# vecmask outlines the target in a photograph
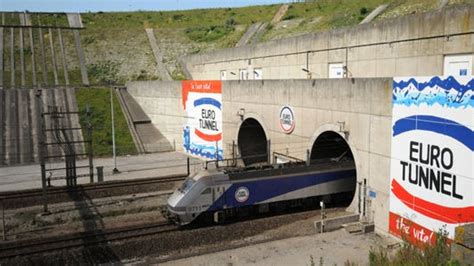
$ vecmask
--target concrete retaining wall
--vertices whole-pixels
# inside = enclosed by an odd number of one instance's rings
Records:
[[[222,86],[223,96],[223,137],[225,158],[231,155],[233,141],[237,141],[238,131],[243,121],[248,118],[254,118],[261,124],[267,137],[271,142],[271,150],[306,159],[306,150],[311,149],[317,137],[325,131],[334,131],[346,139],[354,155],[356,161],[358,181],[367,180],[369,188],[376,192],[376,198],[372,199],[368,213],[375,221],[376,231],[388,232],[388,215],[390,164],[392,79],[384,78],[375,78],[371,79],[342,79],[259,81],[225,81]],[[182,150],[182,128],[187,119],[182,105],[181,82],[160,82],[132,82],[127,85],[130,93],[142,107],[154,124],[171,143],[175,142],[178,150]],[[286,134],[280,129],[279,112],[283,105],[290,105],[294,111],[296,126],[293,134]],[[354,212],[357,208],[357,201],[349,208]],[[242,120],[237,113],[244,109]]]
[[[176,146],[178,150],[182,150],[182,130],[185,119],[185,114],[182,110],[181,95],[181,82],[177,81],[166,81],[162,82],[158,81],[146,81],[144,82],[131,82],[127,84],[127,90],[138,103],[149,118],[151,119],[152,123],[158,131],[158,133],[163,135],[171,146]]]
[[[77,111],[77,106],[74,89],[70,88],[66,89],[43,89],[40,104],[35,96],[36,90],[8,89],[0,91],[0,131],[1,135],[0,148],[0,165],[8,165],[25,164],[39,162],[39,134],[41,125],[40,122],[40,114],[37,112],[39,104],[41,110],[46,111],[48,106],[53,105],[60,105],[63,111]],[[68,119],[64,120],[64,127],[71,128],[80,128],[78,115],[71,115]],[[83,138],[81,130],[69,131],[68,136],[70,140],[81,141]],[[55,145],[48,147],[48,155],[60,155],[64,152]],[[76,153],[84,153],[84,148],[82,144],[76,144]],[[51,129],[49,116],[45,116],[46,127]],[[47,134],[46,142],[53,142],[51,135]]]
[[[227,49],[206,53],[187,56],[183,61],[194,79],[220,79],[220,71],[225,69],[227,79],[239,79],[239,69],[248,69],[249,79],[253,79],[253,68],[262,68],[264,79],[288,79],[307,78],[309,74],[301,69],[308,68],[311,72],[312,78],[328,78],[328,63],[342,63],[348,67],[348,76],[359,77],[425,76],[443,75],[443,65],[444,55],[465,53],[474,55],[474,5],[453,7],[423,14],[415,14],[393,19],[359,25],[354,27],[340,29],[263,43],[256,45]],[[230,71],[238,75],[229,75]]]

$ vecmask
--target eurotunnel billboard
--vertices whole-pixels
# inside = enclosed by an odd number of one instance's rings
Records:
[[[183,128],[183,147],[186,152],[197,157],[214,160],[223,158],[222,140],[222,86],[221,81],[182,81],[182,104],[187,116],[187,121]]]
[[[392,100],[392,121],[390,197],[389,229],[392,234],[410,241],[418,245],[425,243],[435,243],[437,231],[446,230],[449,238],[454,238],[455,227],[461,224],[474,222],[474,181],[473,168],[474,158],[473,154],[474,144],[474,79],[470,77],[412,77],[394,78]]]

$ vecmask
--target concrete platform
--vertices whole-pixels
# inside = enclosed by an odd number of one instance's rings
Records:
[[[104,181],[119,180],[126,180],[142,178],[162,176],[176,174],[186,174],[187,171],[186,162],[187,155],[177,152],[169,152],[165,153],[161,153],[132,156],[117,157],[117,167],[121,173],[113,174],[114,163],[112,158],[98,158],[94,159],[94,163],[95,181],[97,179],[95,166],[104,166]],[[0,191],[9,191],[41,188],[41,175],[39,163],[33,165],[4,167],[0,168]],[[200,159],[191,158],[191,173],[199,170],[201,166]],[[47,164],[47,168],[65,167],[64,162]],[[64,180],[51,181],[53,186],[64,186],[67,182]],[[78,184],[89,183],[89,177],[78,178]],[[87,165],[87,160],[79,160],[76,165]],[[54,172],[52,177],[62,174]],[[84,169],[80,171],[84,173]]]

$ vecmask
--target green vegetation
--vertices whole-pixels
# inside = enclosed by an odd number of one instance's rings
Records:
[[[81,14],[85,29],[80,31],[82,46],[84,50],[91,84],[122,84],[134,80],[157,80],[156,63],[144,28],[153,28],[157,42],[163,54],[163,64],[173,78],[183,79],[179,58],[185,55],[204,52],[222,48],[234,47],[251,24],[257,22],[270,22],[281,5],[266,5],[235,8],[202,9],[182,11],[150,12],[146,11],[130,12],[102,12]],[[337,28],[356,25],[381,4],[390,4],[387,10],[375,20],[380,20],[415,13],[423,12],[437,8],[439,0],[307,0],[301,3],[292,3],[280,22],[269,26],[261,41],[266,41]],[[81,84],[81,78],[72,31],[62,30],[71,84]],[[32,14],[33,25],[39,24],[63,26],[67,25],[66,15],[45,14],[41,15]],[[45,29],[42,33],[45,46],[44,54],[47,64],[49,84],[54,84],[52,73],[51,50],[49,43],[49,31]],[[62,81],[62,67],[57,30],[53,29],[54,48],[57,59],[59,80]],[[40,68],[39,29],[33,29],[33,36],[36,46],[35,51],[37,72]],[[9,84],[10,56],[5,56],[5,81]],[[6,14],[6,24],[19,24],[19,16]],[[32,52],[29,45],[25,45],[24,54],[28,69]],[[449,5],[472,3],[472,0],[449,0]],[[19,62],[20,53],[17,48],[14,52],[15,62]],[[5,45],[4,50],[5,55],[10,54],[9,45]],[[29,44],[29,34],[24,33],[25,44]],[[19,70],[16,75],[16,84],[20,84]],[[15,37],[15,46],[19,48],[19,38]],[[10,29],[4,29],[7,37],[10,33]],[[20,30],[14,29],[17,37]],[[27,81],[32,78],[27,76]]]
[[[151,12],[141,11],[137,12],[87,13],[82,14],[82,18],[85,28],[81,33],[81,38],[85,53],[92,84],[103,84],[108,71],[104,65],[107,61],[118,63],[114,80],[119,83],[125,83],[131,80],[157,79],[153,54],[144,29],[153,28],[157,40],[164,56],[164,64],[171,76],[180,79],[185,78],[180,74],[179,57],[188,54],[235,46],[247,27],[255,21],[269,22],[278,9],[280,5],[268,5],[239,8],[204,9],[183,11]],[[70,54],[75,54],[74,47],[69,47]],[[68,37],[72,40],[72,36]]]
[[[217,26],[213,25],[212,26],[206,27],[190,27],[185,30],[186,35],[192,40],[194,41],[201,42],[211,42],[219,39],[227,35],[234,30],[234,28],[230,26],[225,25],[221,26]]]
[[[215,25],[227,25],[229,20],[233,20],[235,24],[241,24],[248,25],[254,22],[259,21],[269,22],[279,7],[279,5],[268,5],[264,6],[257,6],[238,8],[196,9],[198,10],[177,11],[155,12],[142,11],[136,12],[121,12],[99,13],[86,13],[82,14],[83,22],[88,30],[94,30],[115,28],[119,28],[123,30],[148,28],[181,29],[198,26],[203,27],[209,27]]]
[[[119,79],[118,75],[118,71],[119,63],[108,60],[104,61],[100,61],[96,63],[90,64],[88,67],[88,72],[90,76],[91,82],[93,84],[109,84],[107,85],[117,84]]]
[[[263,40],[277,39],[300,34],[337,28],[339,27],[355,25],[365,18],[373,9],[382,4],[388,2],[387,0],[320,0],[316,1],[308,1],[304,3],[297,3],[291,4],[281,23],[292,20],[301,20],[301,22],[291,26],[282,27],[277,25],[264,36]]]
[[[444,230],[440,230],[436,235],[437,239],[435,245],[427,245],[421,248],[421,249],[405,241],[400,249],[396,253],[394,256],[390,257],[385,251],[381,250],[376,251],[372,249],[369,254],[369,261],[371,266],[391,266],[414,265],[426,266],[437,265],[460,265],[459,262],[450,259],[451,252],[450,251],[450,247],[448,243],[447,232]]]
[[[439,3],[439,0],[341,0],[309,0],[304,3],[295,3],[291,4],[281,23],[278,24],[283,24],[292,20],[298,20],[301,22],[284,26],[276,24],[271,31],[270,29],[263,38],[264,41],[269,40],[284,38],[306,33],[329,30],[341,27],[357,25],[372,11],[381,4],[389,4],[389,8],[375,20],[379,20],[401,16],[409,14],[424,12],[436,9]],[[472,0],[450,0],[448,5],[472,3]]]
[[[94,156],[110,156],[112,153],[112,143],[110,99],[110,90],[106,88],[84,88],[80,89],[76,89],[76,96],[79,110],[82,112],[80,116],[80,122],[83,128],[83,133],[86,138],[87,135],[85,131],[88,119],[85,113],[87,104],[89,104],[91,112],[91,116],[90,120],[93,128],[93,148]],[[136,149],[128,128],[127,123],[115,94],[113,95],[114,101],[115,128],[116,154],[119,155],[136,154]]]
[[[281,5],[268,5],[237,8],[226,8],[157,12],[142,11],[134,12],[102,12],[81,14],[85,29],[81,31],[81,38],[86,57],[87,66],[90,76],[91,84],[122,84],[134,80],[155,80],[161,78],[156,75],[156,63],[144,28],[153,28],[156,39],[163,54],[163,64],[173,78],[182,79],[179,62],[179,58],[187,54],[200,53],[217,49],[233,47],[253,22],[270,22]],[[388,10],[377,20],[436,8],[438,0],[310,0],[303,3],[292,3],[281,22],[269,26],[261,41],[284,38],[306,33],[328,30],[339,27],[356,25],[380,4],[390,3]],[[75,56],[68,58],[70,69],[78,67],[72,32],[63,31],[66,47],[66,54]],[[41,18],[42,22],[52,25],[64,23],[65,16],[48,15]],[[45,45],[47,61],[51,53],[48,43],[48,33],[44,30]],[[448,4],[467,3],[473,0],[450,0]],[[35,30],[35,40],[40,36]],[[56,39],[57,35],[53,30],[53,37]],[[57,54],[60,47],[55,47]]]

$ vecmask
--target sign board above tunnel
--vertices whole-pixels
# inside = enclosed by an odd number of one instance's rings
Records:
[[[473,195],[474,185],[473,163],[474,135],[474,79],[470,77],[419,77],[395,78],[393,82],[392,109],[391,176],[389,227],[390,232],[398,237],[405,238],[418,245],[425,243],[435,243],[437,231],[446,230],[450,238],[454,237],[455,227],[461,224],[474,222],[474,199]]]
[[[183,128],[183,147],[186,152],[197,157],[214,160],[223,158],[222,139],[222,86],[221,81],[182,81],[182,100],[183,108],[187,115],[187,120]]]
[[[293,109],[289,106],[284,106],[280,109],[279,116],[279,121],[280,127],[284,133],[289,134],[290,134],[294,131],[295,127],[295,120],[294,113]]]

